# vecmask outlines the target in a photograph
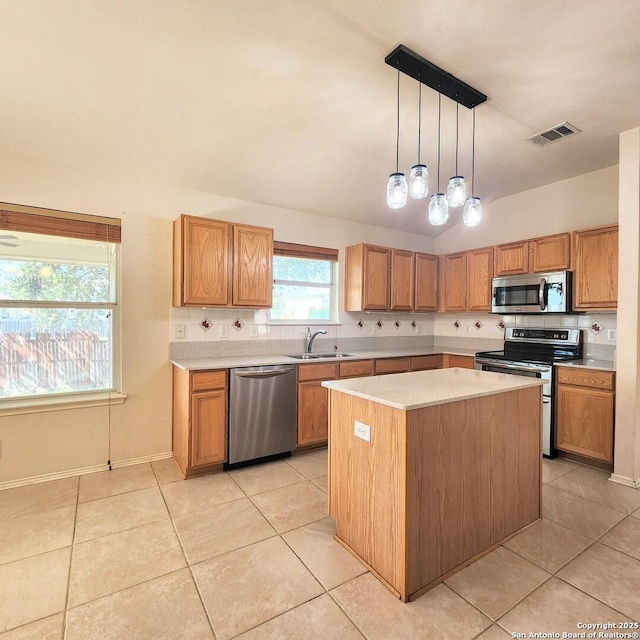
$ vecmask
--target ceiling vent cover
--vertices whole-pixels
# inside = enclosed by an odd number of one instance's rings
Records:
[[[581,130],[567,122],[565,122],[552,128],[537,134],[529,138],[528,141],[537,146],[544,146],[556,141],[581,132]]]

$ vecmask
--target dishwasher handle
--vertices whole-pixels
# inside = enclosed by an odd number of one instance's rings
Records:
[[[244,372],[240,371],[235,371],[234,374],[235,376],[248,378],[268,378],[283,375],[290,372],[295,369],[291,367],[284,369],[268,369],[253,371]]]

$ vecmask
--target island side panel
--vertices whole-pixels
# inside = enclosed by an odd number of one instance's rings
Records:
[[[329,488],[331,513],[336,521],[336,536],[400,594],[405,583],[403,510],[405,477],[405,412],[397,409],[330,389],[330,422],[329,445],[330,467]],[[370,426],[370,442],[354,436],[354,420]]]
[[[407,549],[406,560],[407,592],[410,596],[436,584],[456,569],[493,547],[514,532],[540,517],[541,393],[539,387],[434,406],[407,412]]]

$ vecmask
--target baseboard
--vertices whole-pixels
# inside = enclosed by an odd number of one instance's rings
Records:
[[[609,479],[610,481],[626,486],[636,489],[640,489],[640,478],[635,480],[632,478],[624,476],[617,474],[612,474]]]
[[[105,462],[104,464],[94,465],[51,473],[28,477],[11,481],[0,482],[0,491],[7,489],[72,477],[109,470],[109,465]],[[158,454],[125,460],[116,461],[112,461],[111,466],[112,469],[136,465],[166,459],[172,457],[172,452],[166,452]]]

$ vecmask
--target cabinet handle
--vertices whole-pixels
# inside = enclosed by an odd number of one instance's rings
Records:
[[[248,372],[234,372],[234,375],[239,377],[256,378],[260,378],[273,377],[285,374],[294,370],[293,368],[286,368],[288,369],[268,370],[263,370]]]

